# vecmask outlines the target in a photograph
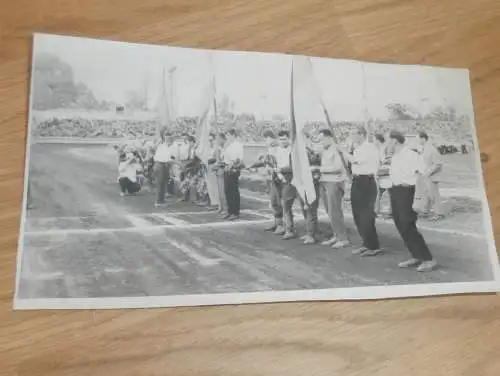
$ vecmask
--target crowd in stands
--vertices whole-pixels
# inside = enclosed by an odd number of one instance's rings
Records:
[[[54,118],[36,122],[33,131],[35,137],[58,137],[100,139],[141,138],[149,138],[155,135],[158,123],[156,119],[146,120],[134,120],[121,118],[101,120],[78,118]],[[454,121],[410,120],[408,121],[372,121],[367,124],[374,132],[384,134],[396,126],[408,135],[415,134],[423,130],[432,135],[436,141],[436,145],[443,153],[453,153],[462,150],[465,143],[467,150],[473,148],[470,124],[458,121]],[[214,132],[223,131],[236,126],[243,141],[249,143],[258,143],[263,141],[263,134],[267,129],[277,133],[290,127],[286,120],[271,121],[247,120],[239,123],[221,121],[211,126]],[[180,117],[172,126],[170,131],[174,134],[188,133],[194,135],[198,119],[191,117]],[[336,138],[343,143],[353,126],[358,124],[351,122],[335,122]],[[312,122],[306,125],[306,132],[314,142],[318,137],[320,130],[327,126],[322,122]]]

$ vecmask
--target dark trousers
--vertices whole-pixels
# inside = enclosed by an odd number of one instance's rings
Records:
[[[423,261],[429,261],[433,258],[423,237],[416,227],[417,215],[413,209],[413,205],[415,193],[415,186],[395,186],[389,189],[393,219],[399,233],[413,258]]]
[[[353,177],[353,180],[351,188],[351,204],[354,221],[358,232],[363,241],[363,246],[370,250],[374,250],[379,249],[380,246],[377,232],[375,226],[375,220],[376,216],[374,208],[378,193],[376,181],[373,176],[367,175],[359,175]]]
[[[295,186],[289,183],[284,183],[282,190],[282,197],[284,217],[285,227],[287,233],[292,233],[295,229],[293,210],[293,205],[296,199],[298,199],[302,212],[303,216],[306,221],[306,227],[308,235],[314,236],[317,231],[317,213],[319,201],[317,199],[310,205],[308,209],[305,209],[305,204],[298,192]],[[319,187],[314,185],[318,195]]]
[[[155,166],[156,182],[156,203],[165,203],[165,193],[167,184],[170,180],[169,173],[169,167],[170,167],[168,163],[161,162],[157,162]]]
[[[240,199],[239,182],[240,172],[225,172],[224,181],[224,187],[228,209],[228,214],[235,215],[239,215],[240,211]]]
[[[270,203],[273,211],[274,219],[283,219],[282,193],[282,183],[273,180],[269,180],[268,183],[268,187]]]
[[[127,193],[131,194],[139,192],[141,188],[140,184],[136,182],[132,182],[129,178],[123,177],[119,179],[119,183],[121,190],[122,193]]]
[[[171,173],[172,162],[167,162],[166,165],[166,190],[168,194],[173,195],[175,194],[175,184],[172,178]]]

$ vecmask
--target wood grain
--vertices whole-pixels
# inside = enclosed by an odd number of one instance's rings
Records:
[[[13,291],[25,145],[31,33],[35,31],[96,37],[128,41],[211,48],[269,51],[392,62],[428,64],[470,68],[480,148],[489,155],[484,171],[496,232],[500,230],[500,127],[500,2],[496,0],[306,0],[252,0],[146,0],[140,1],[0,0],[0,120],[2,132],[0,152],[3,162],[0,172],[0,271],[0,373],[7,375],[239,375],[385,375],[447,375],[500,376],[500,299],[494,295],[450,297],[381,301],[260,305],[183,309],[81,312],[11,312]]]

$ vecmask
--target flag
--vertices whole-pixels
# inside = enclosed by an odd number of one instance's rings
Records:
[[[156,136],[158,137],[161,129],[168,126],[170,122],[170,115],[168,98],[166,86],[166,82],[165,67],[163,70],[161,87],[160,88],[160,95],[158,105],[158,125],[156,131]]]
[[[305,71],[303,62],[297,61],[295,55],[292,59],[291,80],[290,89],[291,93],[290,104],[290,115],[291,127],[290,131],[291,141],[291,161],[293,173],[293,182],[300,196],[308,206],[317,199],[307,152],[304,133],[304,129],[307,119],[307,112],[299,110],[296,114],[296,97],[300,90],[300,86],[304,83],[303,79],[307,77],[304,76]]]
[[[210,152],[209,138],[210,132],[210,110],[213,110],[214,106],[215,96],[215,77],[212,77],[208,84],[206,88],[202,93],[201,115],[197,126],[196,135],[196,140],[198,145],[197,154],[203,163],[207,164],[209,158]]]

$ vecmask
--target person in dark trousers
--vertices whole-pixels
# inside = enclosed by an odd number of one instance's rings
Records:
[[[390,174],[392,186],[389,190],[394,223],[397,229],[410,253],[412,258],[399,264],[401,268],[417,267],[417,271],[424,272],[434,270],[436,263],[422,235],[418,230],[416,225],[417,219],[417,214],[413,208],[416,182],[419,174],[425,173],[426,169],[422,156],[408,148],[405,144],[405,137],[401,132],[395,131],[390,132],[391,147],[394,151],[390,168]]]
[[[281,197],[282,183],[279,179],[276,172],[273,170],[277,168],[276,152],[277,154],[278,144],[275,133],[270,130],[266,130],[263,135],[266,143],[267,149],[266,153],[260,156],[257,162],[252,165],[249,169],[256,168],[265,168],[267,188],[270,204],[273,211],[274,223],[264,229],[267,231],[274,232],[278,229],[279,232],[284,231],[283,224],[283,210]]]
[[[160,139],[155,151],[154,159],[156,187],[156,196],[155,207],[165,205],[165,198],[166,188],[170,181],[170,169],[173,158],[171,151],[171,148],[173,143],[173,139],[171,135],[167,133],[165,129],[160,130]]]
[[[358,145],[354,150],[352,156],[345,150],[343,150],[344,157],[351,163],[353,178],[351,189],[351,204],[354,221],[358,232],[362,239],[362,247],[353,251],[353,254],[358,254],[362,256],[374,256],[381,253],[380,249],[379,240],[375,225],[376,214],[375,211],[375,205],[378,193],[376,180],[376,176],[380,163],[380,154],[376,145],[367,140],[367,131],[362,125],[354,129],[351,134],[354,144]]]
[[[240,211],[240,201],[239,180],[241,169],[244,167],[243,162],[243,151],[244,153],[243,144],[238,140],[235,128],[226,133],[228,143],[223,152],[223,159],[225,166],[225,176],[224,174],[225,192],[228,209],[228,214],[223,218],[229,220],[234,220],[239,219]]]

